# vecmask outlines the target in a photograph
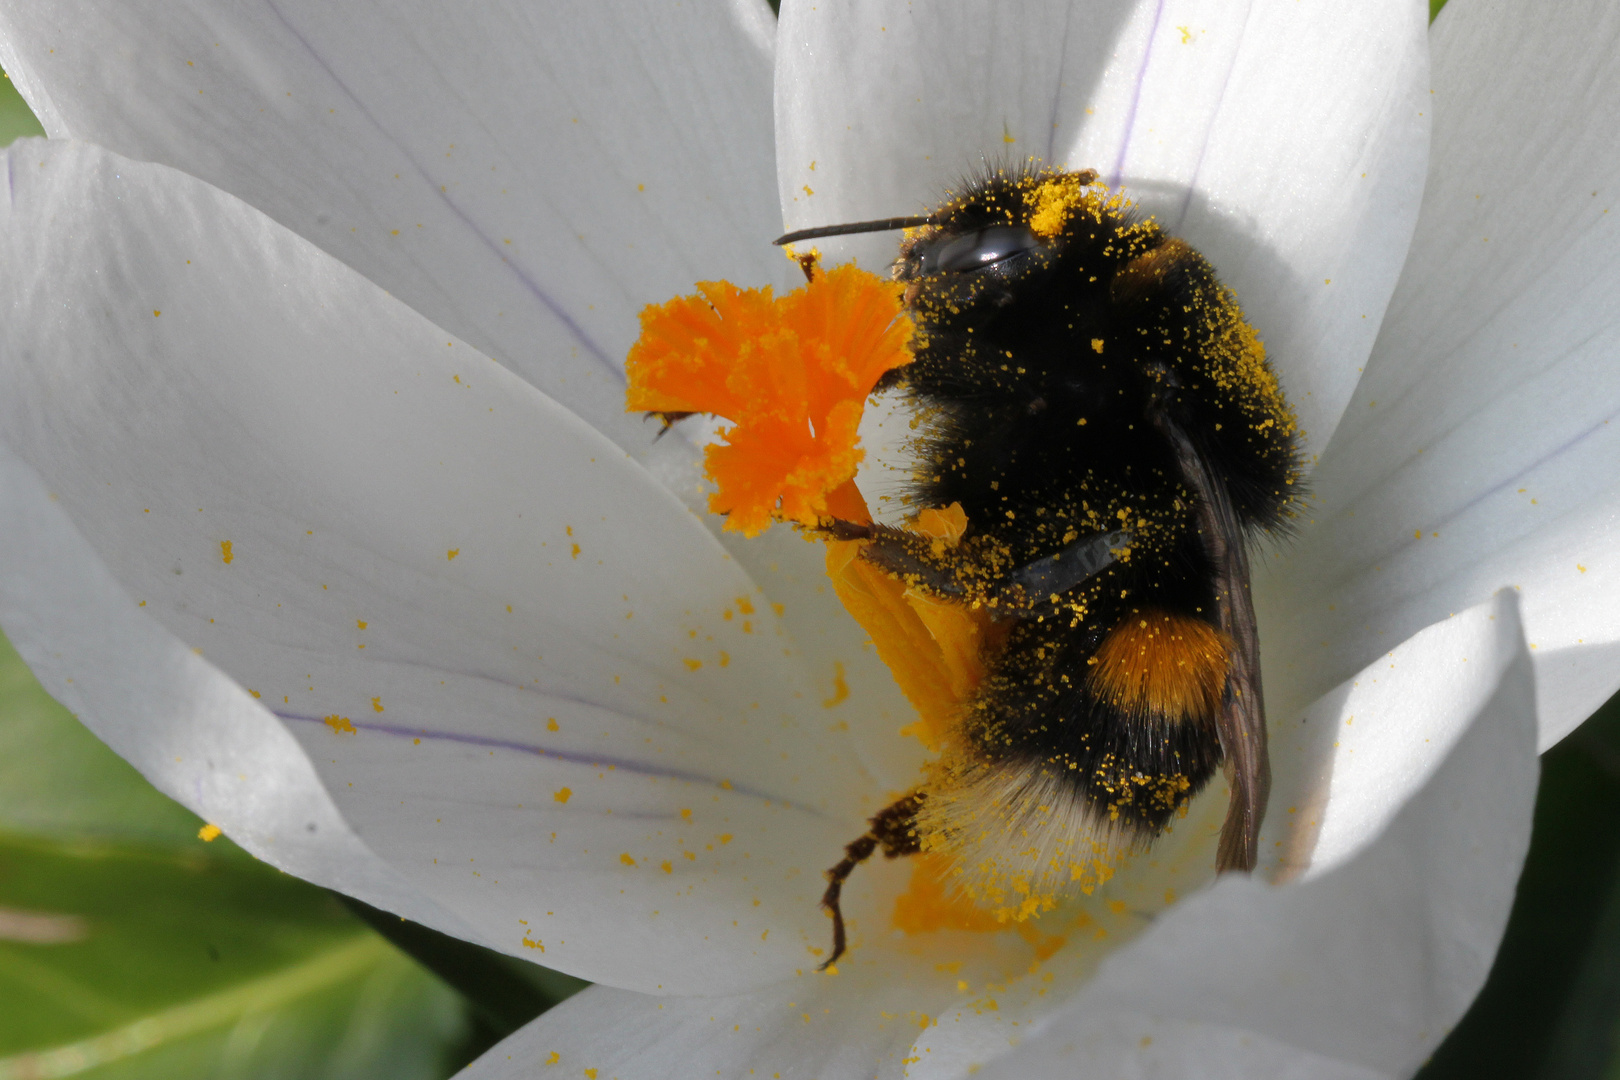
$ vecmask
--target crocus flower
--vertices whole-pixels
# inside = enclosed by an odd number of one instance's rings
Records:
[[[1620,97],[1620,15],[1595,2],[1551,10],[1453,0],[1431,32],[1423,3],[912,5],[898,1],[787,3],[779,26],[756,4],[352,9],[313,2],[194,5],[43,0],[0,13],[0,59],[54,139],[11,148],[0,225],[0,621],[46,686],[154,782],[272,864],[428,924],[598,982],[477,1062],[470,1075],[681,1076],[1404,1076],[1429,1053],[1479,988],[1500,935],[1528,834],[1537,751],[1578,724],[1616,685],[1615,440],[1616,142],[1571,118],[1608,115]],[[707,280],[786,284],[796,272],[767,243],[785,227],[916,212],[959,175],[1002,153],[1099,170],[1211,259],[1267,342],[1316,460],[1314,517],[1256,571],[1276,781],[1257,875],[1210,881],[1220,792],[1095,894],[1018,930],[896,925],[905,864],[864,867],[845,894],[854,947],[836,975],[815,973],[823,870],[875,809],[917,776],[908,705],[823,584],[820,551],[783,529],[741,541],[704,519],[693,443],[624,417],[622,368],[640,309]],[[879,239],[826,251],[881,266]]]

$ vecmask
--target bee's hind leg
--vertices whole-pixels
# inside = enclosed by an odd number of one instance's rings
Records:
[[[880,846],[887,859],[917,853],[920,849],[915,822],[917,812],[924,796],[917,791],[903,797],[871,818],[869,831],[846,846],[844,858],[825,873],[829,883],[820,905],[828,911],[833,921],[833,947],[829,957],[817,970],[825,970],[839,959],[846,950],[846,931],[840,904],[842,886],[857,866],[866,861]]]

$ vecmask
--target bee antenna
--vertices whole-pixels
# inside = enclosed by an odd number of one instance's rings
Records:
[[[916,215],[918,216],[899,217],[805,229],[787,233],[772,242],[778,246],[816,238],[918,227],[934,223],[931,215]]]

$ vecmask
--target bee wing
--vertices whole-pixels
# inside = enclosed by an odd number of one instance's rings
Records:
[[[1269,797],[1270,781],[1266,723],[1262,693],[1257,627],[1250,589],[1250,572],[1241,523],[1228,491],[1185,431],[1161,407],[1152,411],[1153,422],[1173,445],[1184,482],[1199,498],[1196,517],[1204,548],[1214,570],[1218,625],[1232,641],[1227,680],[1216,721],[1231,795],[1217,850],[1217,871],[1252,871],[1257,863],[1259,831]]]

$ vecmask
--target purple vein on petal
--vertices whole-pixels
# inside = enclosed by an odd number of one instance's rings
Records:
[[[1438,522],[1441,527],[1461,517],[1488,497],[1498,494],[1515,484],[1522,484],[1528,475],[1569,452],[1613,421],[1620,418],[1620,412],[1615,412],[1598,420],[1566,441],[1521,468],[1517,472],[1480,492]]]
[[[621,383],[626,381],[626,375],[552,296],[500,252],[492,237],[484,233],[445,190],[437,190],[434,194],[480,241],[554,317],[558,319],[592,356]],[[425,167],[392,136],[292,24],[274,3],[268,3],[269,8],[285,27],[373,127],[379,131],[412,166],[431,192],[435,188]]]
[[[726,789],[739,794],[786,804],[788,800],[737,783],[728,778],[658,767],[631,759],[561,750],[501,737],[433,730],[405,725],[363,720],[349,720],[350,725],[359,730],[394,737],[503,750],[595,768],[611,768],[636,775],[720,787],[723,783],[731,785]],[[310,724],[328,725],[326,718],[278,711],[273,712],[281,720]],[[814,810],[794,804],[797,808],[813,814]]]
[[[1146,74],[1151,59],[1165,0],[1158,0],[1143,56],[1138,70],[1130,104],[1126,117],[1120,148],[1109,179],[1109,187],[1115,187],[1119,185],[1131,140]]]
[[[1522,485],[1526,477],[1537,470],[1569,452],[1620,417],[1620,410],[1598,419],[1556,447],[1525,464],[1509,475],[1482,489],[1464,502],[1432,522],[1433,527],[1439,529],[1455,523],[1487,499],[1515,485]],[[1377,564],[1417,542],[1409,537],[1391,547],[1365,553],[1362,566]],[[1409,455],[1389,475],[1393,475],[1418,460],[1417,455]],[[1461,426],[1460,422],[1429,444],[1435,448],[1451,433]],[[1588,344],[1601,334],[1602,330],[1590,334],[1582,344]],[[1347,567],[1340,580],[1348,579],[1355,570]]]
[[[380,652],[373,662],[397,664],[405,667],[487,684],[527,695],[539,695],[553,702],[561,702],[611,714],[619,718],[655,729],[667,731],[671,726],[666,720],[639,712],[627,712],[623,707],[576,693],[560,691],[549,685],[543,686],[532,682],[526,684],[486,672],[449,667],[406,658],[394,658]],[[701,744],[709,744],[714,740],[681,731],[682,737]],[[699,694],[693,695],[697,703],[707,706],[716,704],[707,697]]]

